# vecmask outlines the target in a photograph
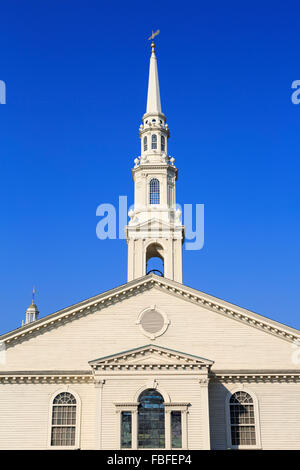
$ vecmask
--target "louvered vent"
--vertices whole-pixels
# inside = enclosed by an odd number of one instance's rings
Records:
[[[154,310],[149,310],[144,313],[144,314],[141,320],[141,325],[144,330],[149,333],[155,333],[159,331],[163,328],[164,323],[164,319],[162,315],[158,312]]]

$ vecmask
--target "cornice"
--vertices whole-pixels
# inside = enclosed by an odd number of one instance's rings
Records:
[[[137,407],[139,404],[139,402],[116,402],[113,404],[117,407]]]
[[[266,318],[254,313],[228,303],[219,299],[213,298],[207,294],[199,293],[193,289],[168,280],[167,282],[174,285],[168,285],[163,281],[156,280],[154,285],[170,293],[193,303],[204,307],[209,310],[214,311],[222,315],[235,320],[252,327],[281,338],[289,342],[293,342],[300,339],[300,332],[294,333],[290,327],[286,327]],[[224,304],[230,305],[230,307],[225,306]]]
[[[166,122],[166,117],[162,112],[158,113],[160,112],[148,112],[143,115],[142,120],[143,120],[149,117],[155,116],[162,117]]]
[[[94,378],[91,372],[78,374],[66,373],[40,373],[24,373],[23,374],[7,373],[8,374],[2,373],[0,376],[0,384],[4,385],[7,384],[71,384],[75,383],[82,384],[90,384],[94,383]]]
[[[163,364],[151,363],[149,364],[119,364],[115,365],[113,364],[107,365],[91,366],[96,371],[100,371],[100,373],[108,372],[110,373],[115,371],[136,372],[140,372],[151,371],[156,373],[166,371],[171,372],[175,372],[179,373],[185,371],[193,372],[194,374],[203,371],[207,372],[208,366],[195,363],[185,364]]]
[[[173,171],[175,175],[178,173],[178,168],[173,165],[170,163],[140,163],[139,165],[131,169],[132,173],[141,172],[139,171],[156,170],[168,170]]]
[[[256,372],[258,373],[238,373],[214,374],[210,376],[210,382],[229,383],[300,383],[300,372],[290,373],[262,373]]]
[[[4,335],[0,337],[1,341],[5,342],[6,347],[13,345],[20,341],[23,341],[71,321],[93,313],[151,288],[155,287],[178,297],[215,312],[239,322],[292,343],[300,339],[300,335],[298,331],[275,322],[259,315],[193,289],[165,278],[151,274],[135,280],[80,303],[57,312]]]
[[[67,308],[50,315],[37,321],[24,326],[17,329],[0,337],[0,341],[4,342],[7,347],[12,346],[18,342],[27,340],[30,338],[47,331],[51,330],[71,321],[99,311],[100,310],[112,305],[146,290],[149,288],[150,279],[140,284],[136,285],[136,281],[132,281],[119,287],[88,300],[80,303],[72,307]]]
[[[0,385],[25,384],[90,384],[96,387],[97,383],[97,379],[91,372],[78,374],[68,373],[60,372],[62,373],[25,373],[15,373],[9,372],[0,374]],[[240,373],[212,373],[206,378],[200,378],[199,380],[200,386],[204,380],[205,384],[212,383],[232,384],[253,383],[300,383],[300,373],[296,371],[295,373],[276,372],[260,373],[262,372]],[[105,380],[101,380],[101,385],[105,384]],[[175,372],[180,373],[178,369]],[[151,372],[155,372],[152,368]],[[131,371],[136,373],[136,370]],[[194,370],[194,375],[197,374]],[[135,403],[129,403],[132,405]]]
[[[139,136],[141,139],[144,134],[149,134],[154,131],[155,132],[160,132],[166,135],[168,139],[170,136],[170,132],[169,128],[166,128],[162,125],[158,123],[151,123],[151,127],[150,124],[150,122],[147,126],[139,129]]]

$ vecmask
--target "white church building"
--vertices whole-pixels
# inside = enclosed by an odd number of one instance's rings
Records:
[[[146,114],[138,131],[141,141],[141,156],[135,159],[132,175],[134,182],[134,209],[129,212],[129,223],[125,228],[128,247],[128,279],[127,283],[41,318],[34,302],[26,311],[26,324],[1,336],[0,340],[5,347],[5,361],[0,362],[0,449],[9,449],[300,449],[300,366],[293,359],[296,346],[300,340],[300,331],[182,284],[182,250],[184,234],[180,211],[176,210],[175,190],[178,170],[168,152],[169,129],[161,107],[155,46],[152,42]],[[147,263],[153,258],[160,258],[163,273],[147,272]]]

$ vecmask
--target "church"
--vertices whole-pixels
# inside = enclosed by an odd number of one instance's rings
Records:
[[[134,208],[129,211],[129,220],[125,230],[128,249],[128,274],[127,283],[41,318],[34,300],[27,310],[24,326],[0,336],[5,358],[0,364],[0,449],[165,449],[169,450],[300,449],[300,367],[293,355],[300,340],[300,331],[182,284],[182,252],[185,231],[180,212],[176,207],[176,183],[178,170],[168,152],[169,129],[161,105],[155,45],[152,41],[148,86],[147,107],[140,126],[141,155],[135,159],[132,174],[134,185]],[[160,259],[161,270],[148,269],[152,259]]]

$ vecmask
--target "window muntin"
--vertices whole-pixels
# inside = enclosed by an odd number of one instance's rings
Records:
[[[154,389],[147,389],[139,395],[138,420],[138,448],[165,448],[165,423],[164,400],[161,394]]]
[[[149,189],[150,189],[149,196],[149,200],[150,204],[160,204],[160,184],[158,179],[154,178],[150,180]]]
[[[182,415],[181,411],[171,411],[171,447],[174,448],[182,448]]]
[[[151,141],[151,148],[153,149],[157,149],[157,136],[156,134],[152,134]]]
[[[67,392],[62,392],[55,397],[53,401],[52,412],[51,435],[51,446],[75,446],[76,424],[76,399],[71,393]]]
[[[143,143],[144,151],[147,151],[148,147],[148,145],[147,136],[145,136],[143,140]]]
[[[162,134],[161,139],[161,151],[164,152],[165,150],[165,138]]]
[[[132,413],[129,411],[124,411],[122,412],[121,413],[121,448],[131,448],[132,446]]]
[[[230,412],[231,438],[231,442],[233,446],[247,446],[256,445],[256,439],[255,420],[253,399],[249,394],[243,391],[238,391],[232,395],[229,402]]]

